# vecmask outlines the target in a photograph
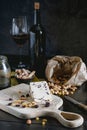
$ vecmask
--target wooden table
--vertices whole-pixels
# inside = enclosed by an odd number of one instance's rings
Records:
[[[47,123],[44,127],[42,124],[42,122],[41,124],[43,118],[40,118],[39,122],[38,120],[37,122],[35,118],[34,120],[33,118],[32,123],[31,125],[27,125],[26,122],[26,120],[20,119],[3,111],[1,109],[0,112],[0,130],[23,130],[21,129],[26,130],[42,130],[40,129],[45,130],[65,130],[69,129],[71,130],[71,128],[67,128],[61,125],[56,119],[49,117],[43,117],[47,119]],[[82,109],[71,103],[64,98],[63,99],[64,103],[62,107],[59,109],[66,111],[75,112],[82,115],[84,118],[84,124],[78,128],[75,128],[75,130],[87,130],[87,111],[85,111]],[[78,89],[74,94],[72,97],[75,99],[84,103],[87,103],[87,83],[84,84],[80,87]]]
[[[1,110],[0,111],[0,130],[71,130],[71,128],[68,128],[61,125],[56,119],[49,117],[44,117],[47,119],[47,123],[44,127],[41,123],[41,117],[39,121],[35,121],[37,120],[35,119],[32,120],[32,124],[31,125],[27,125],[26,122],[26,120],[23,120],[16,117],[5,112]],[[66,111],[75,112],[82,115],[84,117],[84,121],[83,125],[78,128],[75,128],[75,130],[87,130],[87,111],[85,111],[82,109],[78,107],[72,103],[68,101],[63,97],[64,104],[63,105],[60,109]],[[87,83],[84,83],[83,85],[78,88],[76,92],[71,96],[78,101],[80,101],[86,104],[87,104]],[[12,82],[12,85],[14,85],[17,83]]]

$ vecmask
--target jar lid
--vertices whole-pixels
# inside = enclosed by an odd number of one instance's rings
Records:
[[[7,57],[3,55],[0,55],[0,61],[5,60],[6,62],[7,58]]]

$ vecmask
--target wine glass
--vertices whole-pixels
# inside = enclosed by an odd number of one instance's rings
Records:
[[[27,66],[23,63],[22,58],[22,48],[25,43],[26,43],[29,38],[29,32],[27,31],[29,31],[28,27],[28,23],[27,18],[26,16],[18,16],[12,19],[12,24],[11,28],[10,33],[11,36],[18,46],[19,48],[19,52],[20,58],[17,68],[24,68]]]

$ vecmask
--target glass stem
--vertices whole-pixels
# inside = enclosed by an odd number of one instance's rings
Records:
[[[22,47],[20,45],[19,50],[19,68],[21,64],[22,66]]]

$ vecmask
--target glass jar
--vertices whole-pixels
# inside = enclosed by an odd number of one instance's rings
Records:
[[[6,56],[0,55],[0,89],[4,89],[5,88],[10,87],[11,83],[11,70],[10,66],[8,62],[8,60]]]

